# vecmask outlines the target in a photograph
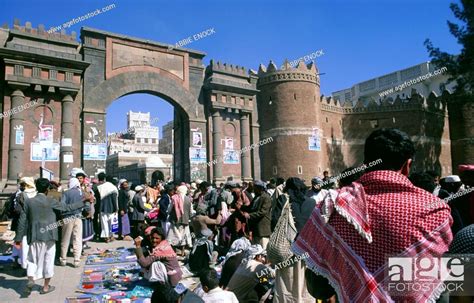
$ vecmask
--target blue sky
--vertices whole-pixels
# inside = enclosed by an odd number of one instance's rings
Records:
[[[19,18],[22,24],[30,20],[35,28],[41,22],[48,28],[56,26],[113,3],[117,6],[109,11],[74,25],[66,31],[78,31],[85,26],[171,44],[209,28],[215,28],[216,34],[186,46],[207,53],[204,61],[206,65],[213,59],[254,69],[261,63],[267,64],[272,59],[279,65],[287,58],[293,60],[323,48],[324,55],[315,60],[321,72],[326,74],[321,76],[321,93],[327,95],[335,91],[349,87],[356,83],[429,60],[423,41],[428,37],[438,46],[451,53],[459,53],[460,47],[448,30],[446,20],[456,21],[449,8],[450,1],[440,0],[378,0],[288,1],[270,0],[170,1],[110,0],[106,1],[84,0],[51,1],[27,0],[0,0],[0,22],[12,25],[14,18]],[[159,117],[157,125],[161,126],[173,118],[173,107],[155,96],[135,94],[119,99],[108,108],[107,131],[120,131],[126,128],[126,112],[130,110],[151,111],[153,117]]]

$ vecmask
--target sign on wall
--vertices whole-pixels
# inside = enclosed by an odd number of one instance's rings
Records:
[[[39,143],[31,143],[31,161],[42,161],[43,159],[43,152],[45,152],[44,157],[45,157],[45,161],[59,161],[59,155],[60,145],[57,143],[53,143],[48,147],[43,146]]]
[[[240,159],[239,154],[237,151],[233,150],[229,150],[225,149],[223,153],[223,163],[226,164],[239,164],[240,162],[239,157]]]
[[[193,163],[206,163],[207,158],[206,155],[206,149],[202,148],[190,147],[189,150],[190,162]]]
[[[234,148],[234,141],[232,137],[226,137],[225,140],[225,149],[229,150],[233,150]]]
[[[53,144],[53,126],[51,125],[42,125],[38,133],[39,142],[40,146],[44,148],[48,148],[52,146]]]
[[[200,132],[193,132],[193,146],[196,147],[202,147],[202,133]]]
[[[85,160],[106,160],[107,152],[107,145],[104,143],[95,144],[97,143],[84,143],[84,147],[83,158]]]
[[[24,133],[23,129],[17,129],[15,132],[15,144],[22,145],[24,145]]]
[[[321,151],[321,133],[320,129],[316,128],[314,128],[313,127],[312,136],[308,137],[309,150],[314,151]]]

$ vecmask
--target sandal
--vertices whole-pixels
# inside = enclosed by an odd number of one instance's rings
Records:
[[[44,291],[44,288],[41,289],[40,294],[47,294],[53,292],[55,289],[55,287],[50,285],[51,286],[49,286],[47,291]]]

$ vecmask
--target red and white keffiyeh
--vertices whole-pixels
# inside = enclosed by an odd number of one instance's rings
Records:
[[[452,238],[450,227],[452,223],[449,207],[431,194],[415,186],[402,174],[392,171],[374,171],[364,174],[358,181],[337,191],[332,191],[320,205],[315,208],[310,218],[293,245],[293,250],[298,256],[307,252],[309,256],[306,260],[307,266],[314,272],[327,278],[336,291],[339,302],[390,302],[394,300],[387,291],[386,271],[389,257],[439,257],[447,251]],[[402,299],[408,302],[424,302],[432,300],[440,295],[439,290],[405,292]],[[439,279],[431,282],[439,284]]]

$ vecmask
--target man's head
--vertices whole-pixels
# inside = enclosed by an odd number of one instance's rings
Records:
[[[26,186],[26,182],[24,180],[20,180],[19,183],[19,190],[23,192],[25,190]]]
[[[454,193],[458,192],[462,185],[462,183],[460,177],[457,175],[451,175],[444,178],[445,185],[444,188],[445,189],[450,193]]]
[[[276,181],[276,186],[278,186],[285,183],[285,179],[281,177],[278,177]]]
[[[265,263],[266,257],[265,259],[266,253],[266,252],[259,243],[254,245],[251,245],[245,252],[245,259],[248,260],[254,260],[258,261],[262,263]]]
[[[474,165],[470,164],[472,165],[459,165],[458,168],[459,173],[463,184],[468,185],[466,186],[474,187]]]
[[[414,173],[410,174],[409,180],[411,181],[414,186],[421,188],[431,193],[433,192],[436,186],[436,185],[433,179],[432,175],[426,172],[417,172],[419,173]]]
[[[322,179],[318,177],[314,177],[313,179],[312,177],[311,184],[312,188],[314,191],[318,191],[322,188],[321,187],[323,184],[324,183]]]
[[[162,241],[166,239],[165,234],[162,228],[158,227],[152,230],[150,234],[150,241],[153,247],[154,247],[158,246],[161,242]]]
[[[76,174],[76,177],[79,181],[81,185],[84,183],[86,176],[84,173],[80,172]]]
[[[165,186],[165,190],[167,194],[171,196],[172,195],[175,193],[175,185],[171,183],[172,184],[166,184]]]
[[[266,186],[266,183],[260,180],[256,180],[254,183],[253,189],[256,196],[258,196],[262,194],[265,190]]]
[[[128,181],[123,181],[121,184],[121,188],[125,190],[129,190],[129,185]]]
[[[439,183],[441,175],[435,171],[433,170],[430,170],[426,171],[426,175],[427,173],[432,179],[435,184],[435,185],[439,185]]]
[[[219,285],[219,279],[218,279],[216,270],[212,269],[207,269],[209,270],[202,271],[200,275],[200,279],[202,286],[203,289],[206,293],[213,289],[217,288]]]
[[[208,188],[210,187],[210,183],[206,182],[208,181],[204,181],[199,184],[199,188],[203,193],[207,192]]]
[[[49,187],[50,183],[48,179],[44,178],[40,178],[35,181],[36,188],[39,194],[40,193],[47,194]]]
[[[106,175],[104,172],[102,172],[98,174],[98,178],[99,182],[105,182],[107,176]]]
[[[324,178],[328,178],[329,176],[329,170],[328,172],[327,170],[323,172],[323,176]]]
[[[415,153],[415,149],[414,144],[407,134],[397,129],[389,128],[384,128],[373,131],[366,140],[364,151],[364,160],[366,164],[381,159],[381,163],[370,168],[367,170],[391,170],[396,171],[406,176],[408,176],[413,158]]]

